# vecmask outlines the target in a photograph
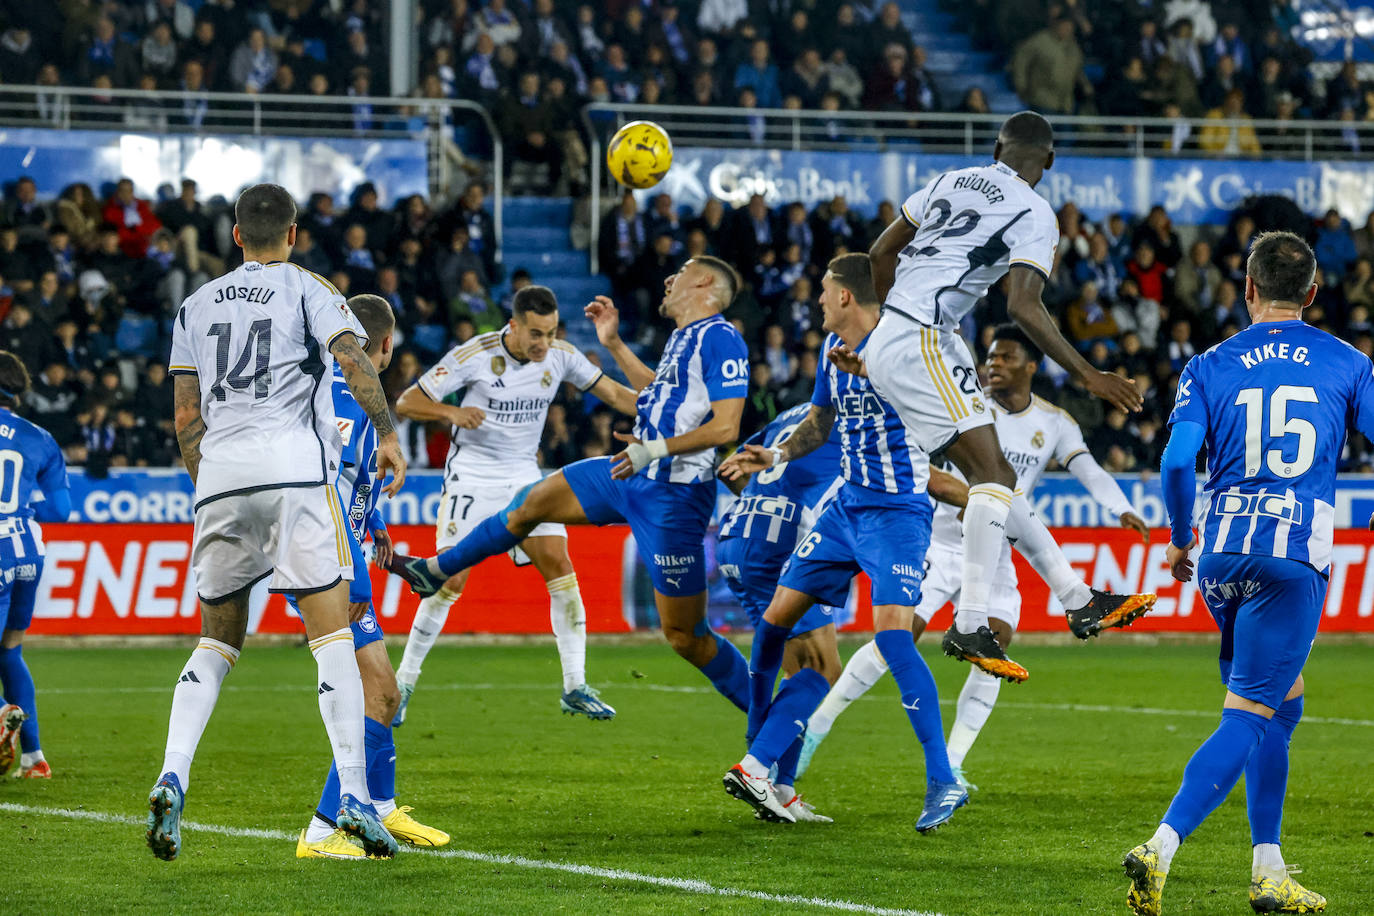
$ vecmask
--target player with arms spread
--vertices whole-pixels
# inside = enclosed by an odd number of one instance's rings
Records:
[[[348,580],[354,575],[348,528],[334,483],[342,448],[328,376],[330,353],[337,362],[349,388],[378,431],[378,475],[395,474],[385,491],[393,494],[403,483],[405,466],[380,380],[360,341],[366,339],[341,294],[325,280],[287,261],[296,233],[294,200],[282,187],[265,183],[246,189],[235,204],[234,240],[244,251],[243,265],[192,293],[175,317],[169,370],[174,376],[175,425],[184,462],[197,491],[191,561],[200,602],[202,638],[180,675],[174,692],[163,772],[149,795],[148,845],[159,859],[174,860],[180,851],[180,821],[192,758],[228,673],[238,658],[247,630],[249,589],[270,576],[270,590],[295,594],[318,668],[317,697],[343,791],[335,821],[342,831],[358,838],[369,855],[390,858],[398,847],[371,804],[365,776],[364,695],[348,620]]]
[[[1248,260],[1244,297],[1253,325],[1189,361],[1180,378],[1160,474],[1172,532],[1167,555],[1174,577],[1186,583],[1197,573],[1202,596],[1221,632],[1220,671],[1227,688],[1219,728],[1198,748],[1184,769],[1182,783],[1153,838],[1127,853],[1123,864],[1132,882],[1127,901],[1136,915],[1159,916],[1164,882],[1177,847],[1220,805],[1244,772],[1253,854],[1250,903],[1257,912],[1311,913],[1325,910],[1326,900],[1292,880],[1280,850],[1280,828],[1289,767],[1289,740],[1303,713],[1303,669],[1321,620],[1332,553],[1336,477],[1349,423],[1366,436],[1374,436],[1374,365],[1355,348],[1303,322],[1301,315],[1317,294],[1316,263],[1309,245],[1291,232],[1268,232],[1255,239]],[[1196,457],[1205,441],[1208,467],[1198,561],[1193,562]]]
[[[996,327],[987,359],[987,389],[1000,445],[1018,475],[1018,489],[1030,497],[1051,460],[1068,469],[1106,511],[1117,516],[1121,526],[1138,532],[1148,545],[1150,532],[1114,479],[1099,466],[1087,449],[1079,426],[1065,411],[1032,394],[1032,381],[1042,354],[1018,326],[1007,324]],[[957,497],[936,506],[920,602],[916,608],[913,634],[919,639],[935,613],[948,602],[959,600],[963,554],[961,525],[958,515],[967,498],[967,486],[956,475],[932,469],[932,492],[940,481],[942,493]],[[817,746],[828,734],[837,716],[881,678],[888,668],[874,642],[869,642],[852,654],[841,677],[809,721],[798,771],[804,773]],[[948,738],[948,752],[955,775],[966,788],[974,789],[963,776],[962,764],[997,701],[1001,680],[972,665],[957,702],[957,714]],[[997,565],[988,620],[1000,646],[1007,648],[1019,622],[1021,600],[1009,542],[1004,541]]]
[[[1128,379],[1096,370],[1066,341],[1040,300],[1058,242],[1057,220],[1049,204],[1032,190],[1054,159],[1052,129],[1042,116],[1025,110],[1005,121],[993,151],[993,165],[945,172],[912,196],[870,250],[877,292],[884,302],[883,315],[867,346],[866,368],[877,392],[899,411],[919,447],[932,455],[942,454],[958,467],[970,485],[963,525],[964,553],[961,595],[954,623],[945,634],[944,652],[969,661],[993,675],[1020,682],[1029,675],[1022,666],[1008,659],[989,626],[990,596],[1004,537],[1010,537],[1064,605],[1070,630],[1084,640],[1109,627],[1125,626],[1149,609],[1142,596],[1117,596],[1090,590],[1067,564],[1048,531],[1016,488],[1016,472],[1004,456],[969,353],[956,327],[991,285],[1010,272],[1009,313],[1036,345],[1090,392],[1127,411],[1138,411],[1142,398]]]
[[[23,362],[12,352],[0,351],[0,630],[0,685],[5,699],[0,699],[0,777],[8,773],[18,756],[23,778],[50,778],[52,774],[40,746],[34,681],[22,655],[22,639],[32,620],[38,584],[44,564],[44,546],[38,521],[65,521],[72,510],[64,456],[51,434],[13,413],[31,382]]]
[[[401,395],[397,412],[413,420],[446,422],[453,428],[436,528],[436,551],[453,547],[483,520],[508,504],[517,491],[543,478],[536,458],[549,407],[563,382],[569,382],[625,414],[635,414],[635,392],[606,376],[575,348],[557,338],[559,316],[557,299],[546,286],[527,286],[516,293],[507,327],[475,337],[450,352]],[[550,619],[562,665],[563,687],[560,703],[563,712],[610,720],[616,714],[587,683],[585,612],[567,545],[567,531],[563,524],[541,523],[510,553],[518,565],[533,564],[545,581],[550,597]],[[402,699],[394,724],[401,725],[423,664],[471,572],[463,568],[419,605],[396,678]],[[445,397],[463,391],[461,407],[444,403]]]
[[[486,558],[512,549],[543,523],[602,525],[627,521],[654,586],[661,627],[674,651],[702,671],[719,691],[743,711],[748,709],[749,675],[744,657],[729,641],[711,631],[706,620],[705,532],[715,505],[715,448],[736,441],[749,377],[747,345],[723,314],[741,285],[735,269],[717,257],[694,257],[667,280],[659,313],[675,322],[656,371],[648,368],[618,336],[618,313],[609,298],[599,297],[585,309],[605,345],[638,392],[634,436],[617,435],[628,446],[613,457],[582,460],[519,490],[503,510],[485,519],[455,546],[429,559],[398,556],[389,567],[424,597],[435,593],[453,576]]]

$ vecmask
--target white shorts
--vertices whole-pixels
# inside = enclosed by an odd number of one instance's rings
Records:
[[[334,486],[272,488],[214,499],[195,510],[191,563],[200,599],[212,605],[270,575],[269,590],[301,594],[322,591],[354,576],[347,523]]]
[[[485,519],[498,513],[508,505],[520,489],[542,479],[542,474],[518,473],[510,481],[496,482],[485,480],[450,478],[445,481],[436,522],[436,551],[440,552],[455,545]],[[528,537],[567,537],[566,527],[560,523],[540,523]],[[519,566],[529,565],[530,560],[520,547],[508,551],[512,559]]]
[[[931,455],[949,445],[959,434],[980,426],[993,424],[993,417],[981,388],[971,354],[962,337],[953,331],[928,327],[886,310],[869,338],[863,354],[869,378],[878,394],[894,407],[922,450]]]
[[[933,617],[947,602],[957,603],[961,591],[963,555],[961,550],[949,550],[936,547],[927,551],[924,576],[921,588],[921,600],[913,612],[928,625]],[[1005,621],[1015,631],[1019,624],[1021,601],[1014,567],[1011,563],[1009,553],[1004,553],[997,569],[989,597],[989,618]]]

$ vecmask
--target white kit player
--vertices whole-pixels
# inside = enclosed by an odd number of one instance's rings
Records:
[[[367,338],[340,293],[323,279],[286,261],[294,244],[296,208],[291,196],[280,186],[264,184],[248,188],[236,202],[233,238],[243,250],[244,265],[201,287],[185,301],[175,319],[169,371],[174,375],[175,425],[183,459],[196,489],[191,563],[200,600],[202,637],[176,682],[162,774],[150,793],[147,843],[157,857],[170,861],[180,853],[180,824],[191,762],[224,680],[238,658],[247,628],[249,590],[264,578],[272,591],[295,593],[318,669],[317,696],[338,771],[341,792],[336,826],[359,840],[370,857],[392,857],[398,847],[372,806],[365,777],[364,695],[348,619],[348,581],[354,573],[347,522],[334,483],[342,452],[331,387],[331,353],[356,400],[376,427],[378,479],[395,474],[385,492],[394,493],[403,483],[405,467],[382,386],[360,342]]]
[[[1114,479],[1098,465],[1086,447],[1079,425],[1066,412],[1032,393],[1030,386],[1042,355],[1020,328],[1010,324],[997,327],[987,359],[988,392],[993,402],[990,407],[1003,453],[1018,475],[1017,489],[1030,497],[1051,460],[1070,471],[1096,501],[1124,527],[1138,532],[1148,545],[1149,529]],[[959,502],[937,503],[920,602],[916,609],[912,632],[918,638],[945,603],[960,600],[963,544]],[[804,773],[817,746],[825,739],[838,715],[882,677],[888,666],[871,640],[854,653],[837,683],[809,721],[798,769]],[[951,767],[962,785],[973,790],[963,775],[962,764],[997,700],[1001,680],[974,665],[958,698],[956,720],[951,727],[948,744]],[[1009,541],[1003,541],[995,572],[988,620],[999,645],[1006,649],[1018,625],[1022,605]],[[956,493],[963,488],[953,481],[943,490]]]
[[[926,453],[946,455],[971,484],[964,519],[964,553],[961,596],[954,625],[945,633],[944,652],[971,662],[994,676],[1022,682],[1027,670],[1007,657],[988,625],[991,591],[1004,538],[1009,536],[1066,607],[1070,631],[1084,640],[1109,627],[1125,626],[1149,608],[1134,598],[1092,591],[1077,578],[1023,496],[1015,492],[1016,473],[1004,456],[971,357],[956,328],[991,285],[1010,272],[1009,313],[1035,344],[1089,391],[1125,410],[1138,411],[1142,398],[1127,379],[1093,369],[1062,335],[1040,300],[1059,236],[1052,207],[1032,189],[1054,160],[1052,130],[1043,117],[1027,110],[1005,121],[994,149],[994,164],[943,173],[905,201],[901,216],[888,226],[870,250],[875,285],[884,302],[883,316],[866,345],[864,359],[848,355],[849,371],[868,373],[878,394],[895,407]]]
[[[502,329],[477,336],[453,350],[403,393],[397,404],[398,414],[415,420],[445,422],[453,427],[436,530],[436,553],[453,546],[482,521],[506,507],[519,491],[542,479],[537,453],[549,406],[565,380],[623,413],[634,415],[636,393],[606,376],[576,348],[556,338],[560,315],[554,294],[544,286],[528,286],[517,292],[512,304],[513,318]],[[567,531],[563,524],[542,523],[511,554],[517,565],[533,564],[547,584],[550,597],[550,617],[563,671],[562,711],[608,720],[616,714],[585,681],[585,612],[567,547]],[[466,582],[470,570],[462,570],[419,606],[396,677],[402,700],[393,725],[402,724],[422,666]],[[444,403],[445,397],[464,391],[460,407]]]

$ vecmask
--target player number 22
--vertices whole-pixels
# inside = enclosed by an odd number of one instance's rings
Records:
[[[1318,397],[1313,387],[1283,385],[1277,387],[1269,397],[1269,413],[1268,436],[1275,439],[1291,435],[1297,435],[1297,454],[1292,462],[1285,461],[1282,448],[1272,448],[1263,452],[1263,434],[1264,390],[1258,387],[1242,389],[1238,394],[1235,405],[1246,409],[1245,477],[1253,477],[1260,473],[1262,459],[1273,475],[1285,478],[1299,477],[1309,470],[1314,460],[1317,442],[1317,431],[1309,421],[1288,415],[1289,404],[1293,402],[1318,403]]]

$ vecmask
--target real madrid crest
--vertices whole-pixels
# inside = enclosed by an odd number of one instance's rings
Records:
[[[499,376],[503,374],[506,368],[506,361],[504,356],[499,355],[491,357],[490,367],[493,374]]]
[[[1037,449],[1043,447],[1045,441],[1043,432],[1038,430],[1037,430],[1030,440],[1033,447]]]
[[[552,375],[550,370],[545,370],[541,379],[541,386],[546,388],[551,386],[552,382]]]
[[[974,412],[978,414],[984,413],[985,409],[984,405],[980,399],[975,397],[971,399],[971,405]]]
[[[456,535],[457,531],[456,523],[450,521],[446,528],[446,534],[451,537]]]

